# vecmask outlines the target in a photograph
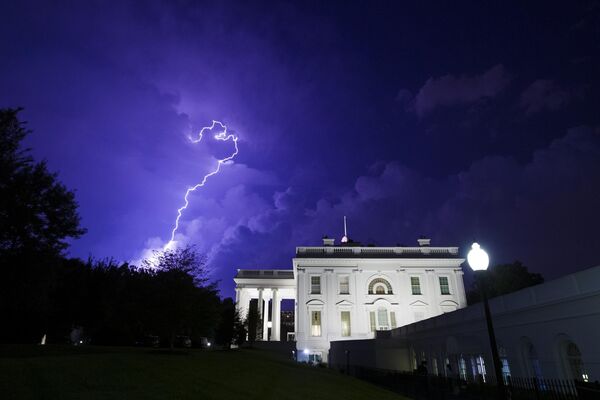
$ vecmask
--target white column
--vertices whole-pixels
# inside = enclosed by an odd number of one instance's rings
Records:
[[[281,299],[279,296],[277,288],[273,289],[272,306],[272,332],[271,339],[274,341],[280,341],[280,311]]]
[[[258,316],[257,327],[258,327],[261,322],[264,315],[263,310],[263,303],[264,289],[262,288],[258,288],[258,292],[257,311]],[[256,339],[261,341],[261,337],[257,337]]]
[[[461,270],[455,270],[456,293],[459,305],[459,308],[466,307],[467,305],[466,301],[466,297],[463,278],[463,271]]]
[[[250,294],[248,293],[248,289],[244,288],[236,288],[236,305],[240,318],[243,322],[247,318],[250,304]]]
[[[262,339],[263,341],[267,341],[269,340],[268,333],[268,315],[269,299],[265,297],[264,302],[263,325],[263,330]]]

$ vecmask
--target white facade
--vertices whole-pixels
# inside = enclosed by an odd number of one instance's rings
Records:
[[[510,377],[600,381],[600,347],[597,342],[600,329],[600,266],[565,276],[561,278],[491,299],[490,308],[504,374]],[[476,303],[457,312],[404,326],[370,341],[350,342],[337,342],[332,345],[329,362],[341,369],[347,365],[373,368],[406,371],[414,370],[417,364],[425,360],[429,366],[439,365],[438,373],[470,380],[476,380],[477,358],[482,356],[486,374],[494,378],[494,371],[487,328],[481,303]],[[346,352],[350,352],[352,356],[348,363]],[[442,368],[449,364],[451,369]]]
[[[263,304],[270,299],[274,300],[270,326],[267,318],[263,318],[263,327],[278,326],[279,303],[282,298],[295,298],[295,335],[299,360],[327,361],[331,341],[344,340],[372,339],[376,330],[388,330],[465,307],[466,302],[461,265],[465,260],[459,257],[458,247],[429,247],[429,239],[420,239],[417,247],[364,247],[352,242],[335,246],[332,239],[324,239],[324,245],[316,247],[297,247],[293,264],[293,275],[280,280],[277,274],[291,273],[292,271],[277,270],[273,276],[269,270],[240,270],[235,278],[237,302],[242,315],[246,315],[250,298],[259,299],[259,310],[269,310]],[[267,335],[267,329],[263,329],[263,340],[280,340],[277,328],[271,328],[271,336]]]
[[[342,246],[298,247],[293,261],[294,273],[297,284],[296,319],[296,337],[299,360],[307,359],[327,361],[331,341],[369,339],[374,337],[375,331],[392,329],[458,309],[466,306],[466,302],[461,265],[465,260],[458,257],[458,247],[428,247],[428,240],[421,240],[421,247],[376,247]]]

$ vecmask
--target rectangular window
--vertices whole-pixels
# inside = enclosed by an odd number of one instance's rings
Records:
[[[396,318],[395,312],[391,311],[393,312],[390,312],[391,328],[394,329],[397,327]]]
[[[415,295],[421,295],[422,293],[421,294],[420,282],[419,277],[411,277],[411,284],[412,294]]]
[[[467,379],[467,369],[465,360],[461,357],[459,360],[459,374],[461,379],[466,381]]]
[[[339,293],[342,294],[349,294],[349,276],[340,276],[339,279]]]
[[[321,277],[319,276],[311,276],[311,294],[321,294]]]
[[[415,322],[416,322],[420,321],[424,319],[424,313],[422,312],[415,312],[414,315]]]
[[[342,311],[341,314],[341,322],[342,328],[341,333],[343,337],[347,337],[351,336],[350,315],[350,311]]]
[[[321,336],[321,312],[319,311],[312,311],[311,314],[311,336]]]
[[[439,281],[441,293],[443,295],[450,295],[449,285],[448,278],[446,277],[439,277]]]
[[[374,332],[376,329],[376,318],[375,313],[376,312],[372,311],[370,313],[370,324],[371,332]]]
[[[389,328],[388,317],[387,310],[384,308],[379,308],[377,312],[378,324],[378,329],[383,330],[388,330]]]

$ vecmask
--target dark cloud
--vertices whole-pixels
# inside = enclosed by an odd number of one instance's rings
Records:
[[[572,129],[563,137],[536,151],[530,161],[521,164],[511,157],[491,156],[476,161],[466,170],[440,178],[431,178],[396,162],[378,164],[370,174],[359,177],[353,187],[314,201],[306,200],[294,186],[277,192],[270,198],[259,198],[249,185],[231,188],[223,197],[196,207],[195,214],[211,217],[199,217],[187,223],[186,234],[191,242],[210,244],[211,263],[216,270],[227,271],[233,267],[288,266],[296,245],[318,245],[324,234],[340,239],[342,232],[342,216],[347,214],[351,237],[364,243],[413,245],[420,234],[431,236],[435,244],[466,246],[470,240],[476,239],[487,245],[495,262],[509,262],[520,259],[537,271],[553,276],[553,271],[576,270],[596,263],[596,249],[600,243],[595,231],[600,221],[600,216],[596,211],[600,198],[597,186],[600,181],[600,130],[584,127]]]
[[[437,78],[429,78],[416,94],[414,107],[418,117],[422,117],[439,107],[443,107],[473,103],[482,99],[495,97],[510,83],[510,77],[503,65],[497,65],[479,75],[470,76],[466,75],[457,76],[448,74]]]
[[[454,5],[433,10],[427,6],[377,2],[367,6],[335,2],[264,3],[233,1],[225,3],[155,1],[143,3],[126,0],[108,7],[102,2],[54,3],[26,0],[3,5],[0,22],[0,54],[0,106],[25,106],[24,117],[34,131],[27,143],[76,193],[87,235],[72,244],[71,255],[137,259],[144,249],[159,248],[167,241],[186,188],[201,179],[230,148],[205,141],[193,146],[187,138],[214,119],[222,121],[240,137],[238,157],[191,197],[177,239],[194,244],[209,256],[216,277],[222,278],[226,295],[231,295],[231,276],[236,267],[289,266],[295,245],[318,243],[322,235],[341,237],[343,214],[348,216],[351,236],[366,243],[413,244],[420,234],[431,235],[436,243],[465,245],[474,235],[490,245],[496,259],[519,257],[543,272],[586,267],[597,239],[587,228],[597,220],[589,202],[596,199],[597,166],[591,157],[597,147],[597,135],[587,127],[564,134],[570,125],[599,125],[597,42],[587,29],[570,29],[583,15],[576,6],[530,10],[525,8]],[[514,118],[516,86],[510,78],[530,84],[540,76],[556,77],[523,106],[525,110],[553,110],[543,118]],[[588,85],[584,100],[569,108],[561,92]],[[548,259],[546,245],[561,249],[555,259]],[[551,30],[532,22],[556,20]]]
[[[555,111],[564,107],[576,98],[582,96],[582,89],[568,89],[560,87],[554,80],[545,80],[541,79],[535,81],[523,91],[520,97],[519,105],[525,110],[526,114],[532,114],[544,111]]]

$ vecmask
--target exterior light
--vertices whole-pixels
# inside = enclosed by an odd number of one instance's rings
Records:
[[[471,268],[475,271],[483,271],[487,270],[489,263],[489,257],[487,253],[482,249],[478,243],[473,243],[472,247],[467,256],[468,262]]]
[[[485,285],[485,281],[489,264],[489,255],[482,249],[478,243],[473,243],[471,249],[467,255],[467,259],[470,266],[475,273],[481,293],[483,301],[483,305],[493,361],[495,375],[497,383],[497,398],[501,400],[506,400],[506,395],[505,385],[502,371],[502,364],[499,357],[495,333],[494,331],[492,318],[487,297]]]
[[[303,354],[308,355],[309,354],[309,350],[308,349],[304,349],[303,352]]]
[[[207,342],[207,347],[210,347],[211,345],[211,343],[209,342]]]

